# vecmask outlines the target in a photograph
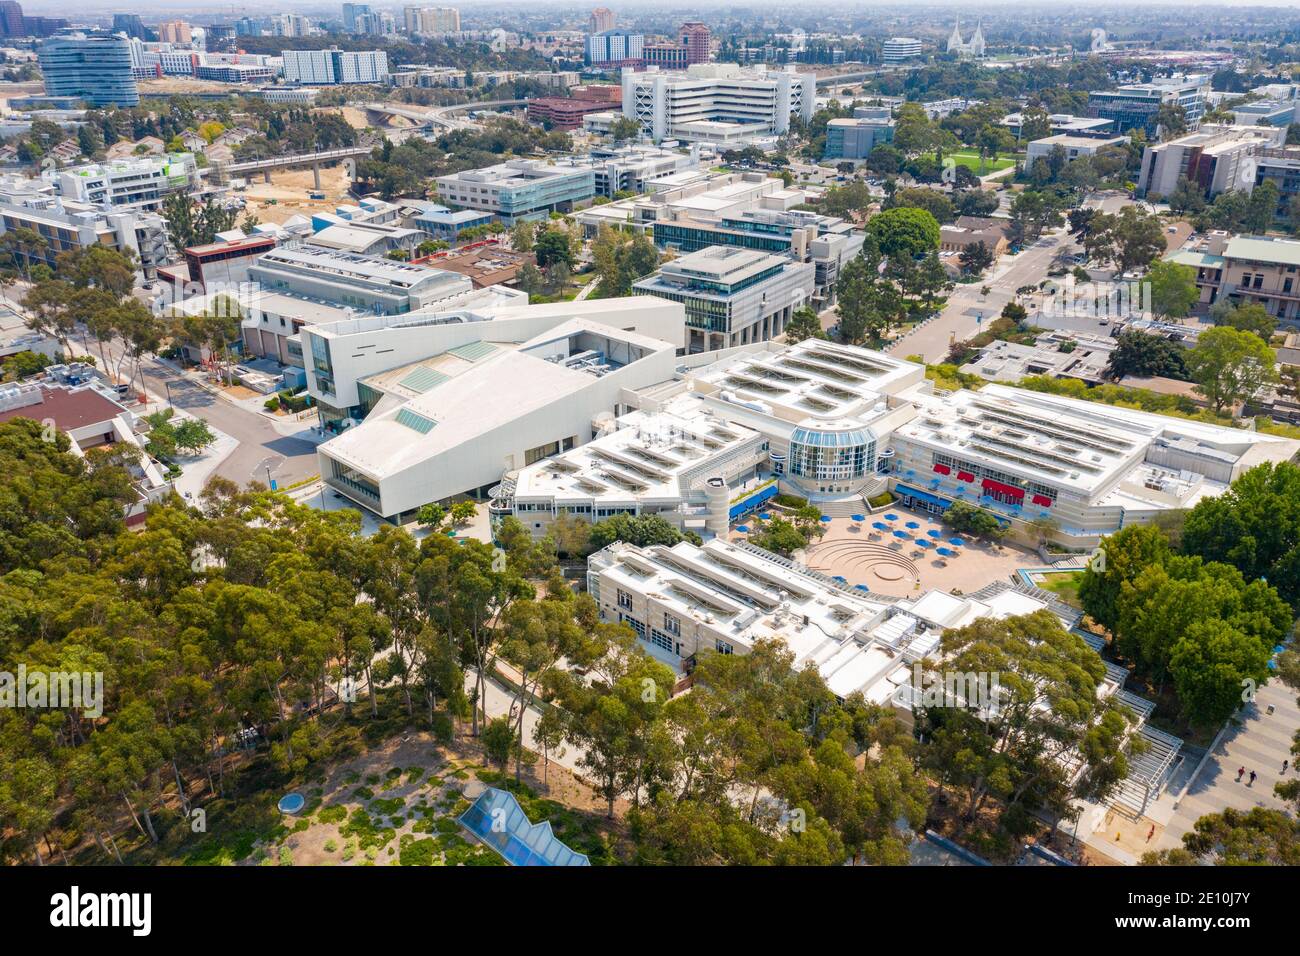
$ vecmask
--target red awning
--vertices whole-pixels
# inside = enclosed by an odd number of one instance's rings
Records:
[[[1024,490],[1016,486],[1006,484],[987,478],[983,480],[982,486],[985,490],[996,491],[1006,496],[1024,498]]]
[[[957,475],[957,479],[967,482],[973,482],[974,478],[974,474],[960,470]]]
[[[1032,502],[1037,505],[1040,505],[1044,507],[1050,507],[1052,504],[1052,499],[1044,495],[1036,494],[1032,498]]]
[[[951,471],[950,467],[944,464],[935,464],[933,467],[933,471],[944,475],[949,475]]]

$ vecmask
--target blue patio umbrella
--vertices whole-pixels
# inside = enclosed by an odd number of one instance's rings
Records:
[[[763,512],[758,515],[759,519],[765,521],[771,519],[771,513]]]
[[[733,529],[738,532],[744,533],[748,533],[750,529],[746,526],[741,525]]]
[[[959,538],[951,538],[948,543],[955,547],[961,547],[965,545],[964,539]]]
[[[937,539],[942,537],[942,531],[935,529],[931,529],[926,532],[929,537]]]
[[[910,520],[905,523],[905,527],[911,529],[920,529],[920,524],[914,520]]]
[[[823,514],[820,517],[820,521],[824,523],[828,523],[832,521],[831,516]]]
[[[938,547],[936,550],[938,554],[944,557],[952,557],[956,553],[945,547]]]
[[[879,521],[871,523],[873,528],[879,531],[884,531],[889,530],[888,525]]]
[[[885,520],[890,521],[894,521],[898,520],[898,515],[892,513],[888,513],[884,515]]]
[[[854,514],[850,516],[853,521],[857,522],[861,522],[865,521],[865,516],[858,514]]]
[[[847,583],[847,578],[839,575],[835,575],[837,576],[833,576],[833,580],[842,583]]]
[[[906,470],[905,474],[910,477],[915,475],[915,470],[913,469],[909,469],[907,470]]]
[[[906,540],[910,537],[905,531],[895,530],[892,535],[897,538]]]
[[[863,584],[858,584],[854,585],[854,590],[859,590],[865,593],[869,593],[870,591],[869,587]]]
[[[915,543],[918,547],[923,549],[927,549],[931,546],[931,542],[923,538],[915,538]]]

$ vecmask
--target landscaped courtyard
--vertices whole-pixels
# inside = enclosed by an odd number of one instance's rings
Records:
[[[993,544],[957,534],[930,516],[894,507],[885,513],[864,516],[864,522],[840,517],[823,523],[827,533],[796,557],[811,568],[834,577],[842,577],[849,585],[863,585],[871,591],[898,596],[914,595],[933,589],[968,594],[994,581],[1007,579],[1019,568],[1041,563],[1034,553],[1012,544]],[[938,553],[941,548],[950,555]]]

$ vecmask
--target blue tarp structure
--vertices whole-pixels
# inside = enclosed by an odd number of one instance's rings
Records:
[[[554,836],[549,822],[531,823],[523,812],[513,794],[497,788],[489,788],[458,818],[461,824],[488,846],[495,850],[512,866],[591,866],[587,856],[575,852]]]

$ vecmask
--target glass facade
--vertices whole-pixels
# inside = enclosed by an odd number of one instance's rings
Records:
[[[790,475],[816,480],[847,480],[861,478],[875,472],[876,438],[868,429],[828,430],[800,427],[792,433],[788,463]]]
[[[307,333],[311,343],[313,366],[318,386],[323,393],[330,395],[336,395],[329,341],[319,336]]]
[[[126,38],[100,33],[58,36],[45,40],[37,51],[46,94],[52,96],[76,96],[95,106],[133,107],[139,105],[139,95],[131,64],[130,46]]]

